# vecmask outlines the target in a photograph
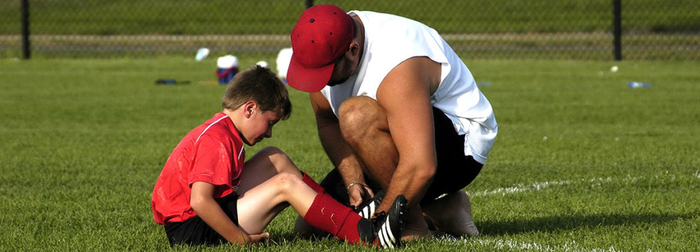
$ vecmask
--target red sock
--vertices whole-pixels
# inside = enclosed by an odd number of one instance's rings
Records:
[[[352,244],[360,242],[361,238],[358,231],[358,222],[363,218],[357,214],[352,212],[350,208],[343,205],[338,202],[329,195],[322,192],[317,195],[314,201],[304,217],[304,221],[321,230],[332,234]]]
[[[302,171],[303,175],[302,180],[312,189],[318,193],[321,194],[324,190],[318,183],[306,173]]]

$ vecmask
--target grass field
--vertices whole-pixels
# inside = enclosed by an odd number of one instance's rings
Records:
[[[442,235],[407,244],[406,251],[696,251],[700,246],[700,154],[700,62],[492,61],[466,61],[478,82],[490,83],[481,88],[493,105],[499,125],[499,136],[482,173],[466,190],[472,197],[475,221],[483,235],[477,238],[454,238]],[[0,58],[0,214],[0,251],[136,251],[169,250],[162,228],[153,222],[150,205],[151,189],[169,153],[186,133],[220,110],[220,98],[225,87],[214,84],[215,58],[197,62],[189,58],[172,57],[153,59],[73,60],[42,60],[20,61]],[[306,94],[291,90],[294,107],[293,117],[276,125],[271,138],[247,150],[252,153],[266,145],[275,145],[285,150],[302,169],[319,180],[331,167],[319,144]],[[229,246],[211,248],[185,247],[182,251],[236,251],[240,250],[281,251],[375,251],[367,248],[354,247],[332,240],[311,241],[295,238],[291,231],[296,214],[288,208],[269,226],[274,240],[254,249]],[[158,86],[153,83],[160,77],[192,82],[187,85]],[[631,89],[626,86],[631,80],[653,83],[651,88]],[[241,65],[248,66],[261,59],[241,58]],[[612,65],[620,66],[618,73],[609,72]]]

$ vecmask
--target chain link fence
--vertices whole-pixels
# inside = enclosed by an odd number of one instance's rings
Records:
[[[438,30],[460,56],[468,58],[493,59],[553,59],[614,60],[615,50],[614,2],[621,4],[619,52],[622,60],[700,60],[700,4],[695,0],[494,0],[487,1],[465,0],[387,0],[383,1],[367,0],[341,1],[263,0],[248,1],[228,0],[210,0],[204,1],[176,0],[0,0],[0,58],[23,58],[23,2],[28,4],[26,19],[28,23],[28,50],[33,58],[93,58],[116,57],[151,57],[165,55],[193,56],[199,47],[209,47],[213,53],[224,54],[249,55],[253,57],[274,57],[280,49],[291,46],[288,36],[300,14],[310,4],[335,4],[346,10],[370,10],[401,15],[420,21]]]

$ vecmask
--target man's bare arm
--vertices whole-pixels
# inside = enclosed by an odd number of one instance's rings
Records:
[[[437,162],[435,147],[434,130],[432,110],[430,99],[431,92],[436,89],[440,79],[440,64],[425,57],[415,57],[404,61],[392,70],[382,82],[377,93],[377,99],[380,105],[385,109],[390,133],[399,154],[399,161],[390,183],[385,199],[392,199],[401,193],[409,199],[409,205],[414,205],[420,202],[431,182],[436,170]],[[391,202],[390,200],[385,200],[377,211],[387,210]]]
[[[362,203],[362,194],[369,193],[369,197],[373,196],[371,191],[366,191],[362,185],[365,185],[365,178],[363,174],[362,165],[357,156],[345,139],[344,139],[340,130],[338,119],[333,112],[328,102],[320,92],[310,94],[310,98],[313,109],[316,116],[319,138],[325,151],[333,164],[338,168],[344,180],[346,187],[351,186],[348,190],[351,205],[358,206]]]

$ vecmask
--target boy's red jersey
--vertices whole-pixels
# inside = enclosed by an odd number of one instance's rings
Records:
[[[155,221],[162,225],[173,222],[182,222],[197,215],[190,205],[191,185],[195,182],[205,182],[218,186],[213,197],[221,198],[237,191],[245,160],[245,154],[243,142],[230,118],[225,113],[217,113],[214,117],[189,132],[177,146],[169,157],[155,185],[152,197],[152,207]]]

